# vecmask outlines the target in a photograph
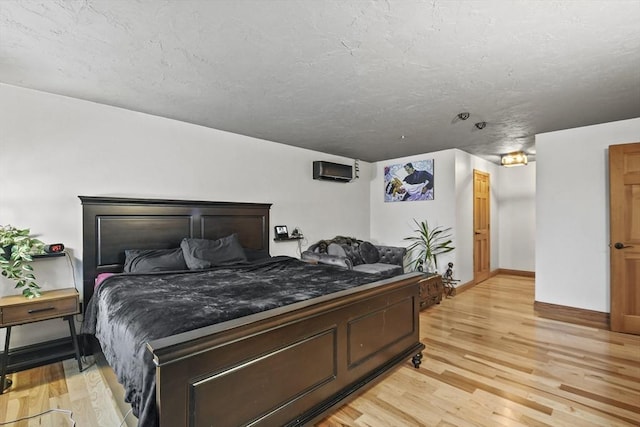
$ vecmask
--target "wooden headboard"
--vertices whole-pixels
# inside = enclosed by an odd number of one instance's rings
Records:
[[[269,212],[271,204],[148,199],[79,196],[83,206],[83,299],[85,307],[93,294],[95,279],[100,272],[121,272],[124,264],[124,250],[129,249],[167,249],[179,247],[183,238],[217,239],[236,232],[243,247],[262,252],[267,256],[269,251]]]

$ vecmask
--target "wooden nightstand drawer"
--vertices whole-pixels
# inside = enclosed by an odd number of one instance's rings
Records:
[[[21,296],[15,296],[4,298],[0,301],[0,326],[9,326],[62,317],[79,313],[79,299],[76,289],[71,290],[66,289],[56,291],[44,292],[41,297],[33,299],[27,299]]]

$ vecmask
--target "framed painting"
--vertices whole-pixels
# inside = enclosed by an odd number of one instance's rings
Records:
[[[415,201],[422,200],[434,200],[434,159],[418,160],[404,163],[388,165],[384,167],[384,202],[390,202]]]

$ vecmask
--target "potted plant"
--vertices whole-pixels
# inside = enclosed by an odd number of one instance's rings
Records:
[[[452,242],[450,232],[451,228],[443,228],[439,226],[432,228],[429,227],[427,220],[420,222],[414,219],[418,228],[414,230],[417,234],[416,236],[407,237],[404,239],[413,242],[407,249],[414,257],[410,264],[415,271],[437,272],[437,256],[446,253],[453,251],[455,249],[451,244]]]
[[[32,255],[42,253],[44,245],[41,241],[30,236],[30,229],[19,229],[10,225],[1,225],[0,230],[0,267],[2,276],[12,280],[16,281],[16,288],[23,288],[22,293],[26,298],[31,298],[40,296],[39,287],[36,282],[36,279],[30,262],[33,261]]]

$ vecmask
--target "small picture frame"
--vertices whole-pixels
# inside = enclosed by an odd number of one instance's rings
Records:
[[[287,226],[283,225],[278,225],[274,227],[276,239],[285,239],[289,238],[289,236]]]

